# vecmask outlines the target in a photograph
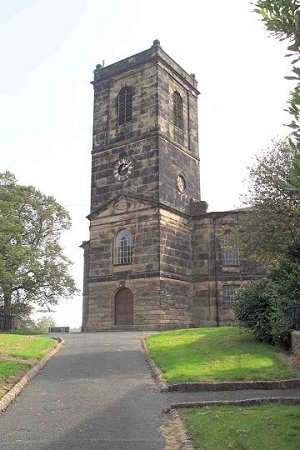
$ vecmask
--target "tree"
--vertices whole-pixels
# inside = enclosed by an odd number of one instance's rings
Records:
[[[55,320],[49,315],[45,315],[37,320],[35,326],[35,331],[38,332],[43,333],[47,333],[50,326],[51,327],[52,327],[56,325]]]
[[[70,260],[63,254],[63,250],[59,242],[62,232],[69,229],[71,225],[69,213],[51,197],[43,194],[33,186],[23,186],[18,184],[13,174],[7,172],[0,174],[0,309],[5,313],[16,313],[22,316],[28,314],[34,305],[49,308],[50,305],[57,304],[60,298],[73,296],[77,291],[73,278],[69,275]]]
[[[287,140],[276,144],[264,154],[256,159],[255,165],[250,169],[250,188],[245,200],[251,207],[246,214],[241,215],[239,224],[233,233],[238,242],[239,250],[242,258],[261,264],[265,269],[265,278],[253,281],[241,290],[236,307],[236,314],[241,324],[252,329],[257,339],[288,346],[291,327],[290,308],[292,304],[299,302],[300,290],[300,199],[296,192],[285,188],[290,168],[293,162],[294,149]]]
[[[235,311],[241,325],[251,329],[254,335],[258,340],[282,346],[289,346],[290,342],[290,333],[292,329],[292,323],[290,310],[291,306],[299,301],[300,289],[300,266],[299,264],[288,261],[277,269],[272,269],[267,276],[253,281],[249,284],[241,289],[238,296],[238,300],[235,304]]]
[[[300,202],[299,197],[295,191],[285,189],[291,165],[293,164],[294,150],[287,139],[276,144],[261,156],[256,158],[254,166],[250,169],[249,178],[249,191],[244,200],[245,204],[251,207],[249,212],[241,216],[240,223],[234,235],[238,242],[239,250],[246,260],[250,260],[260,264],[276,267],[283,261],[300,261]]]
[[[291,142],[295,147],[296,151],[294,159],[289,172],[289,179],[287,185],[290,190],[294,190],[300,195],[300,126],[299,122],[300,106],[300,69],[299,65],[300,57],[300,4],[299,0],[260,0],[255,3],[255,11],[260,15],[267,30],[274,36],[281,41],[286,40],[292,42],[288,47],[289,52],[286,56],[293,58],[292,63],[292,75],[285,78],[295,81],[295,88],[290,92],[291,96],[288,102],[288,111],[293,118],[291,123],[288,126],[292,129],[291,138]]]

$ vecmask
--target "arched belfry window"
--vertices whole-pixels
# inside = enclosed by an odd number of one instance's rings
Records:
[[[117,113],[118,123],[119,125],[123,125],[131,121],[132,119],[132,91],[131,87],[124,86],[120,91],[117,98]]]
[[[177,128],[182,129],[183,129],[183,103],[181,95],[180,96],[179,92],[175,91],[173,94],[173,106],[174,120],[174,124]]]
[[[133,244],[132,234],[127,230],[122,230],[116,235],[114,245],[114,264],[128,264],[132,263],[132,242]]]

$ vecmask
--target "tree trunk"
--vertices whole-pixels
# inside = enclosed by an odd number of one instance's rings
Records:
[[[10,292],[4,292],[4,314],[11,314],[12,312],[11,294]]]

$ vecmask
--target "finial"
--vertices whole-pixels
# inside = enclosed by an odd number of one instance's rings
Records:
[[[160,41],[157,39],[156,38],[153,42],[153,46],[160,46]]]
[[[190,76],[195,79],[196,77],[194,73],[191,73]]]
[[[97,71],[98,70],[102,69],[102,65],[101,64],[97,64],[96,67]]]

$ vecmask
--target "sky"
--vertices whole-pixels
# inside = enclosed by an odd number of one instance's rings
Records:
[[[163,49],[189,73],[196,73],[199,91],[199,128],[201,197],[209,203],[209,211],[230,209],[239,205],[239,195],[246,190],[247,167],[251,166],[255,154],[272,145],[272,140],[285,136],[288,130],[283,124],[290,120],[284,110],[291,86],[284,78],[290,71],[290,62],[285,56],[287,46],[268,35],[249,0],[212,1],[196,0],[179,1],[175,0],[57,0],[0,0],[0,153],[1,171],[9,170],[14,173],[21,184],[32,184],[46,194],[52,195],[71,212],[73,227],[63,237],[64,251],[73,262],[72,272],[78,286],[82,287],[83,260],[80,245],[83,240],[88,240],[88,221],[86,217],[89,212],[92,133],[93,88],[90,84],[96,64],[104,62],[106,66],[150,47],[154,39],[159,39]],[[77,327],[81,325],[81,294],[54,307],[53,317],[58,325]]]

